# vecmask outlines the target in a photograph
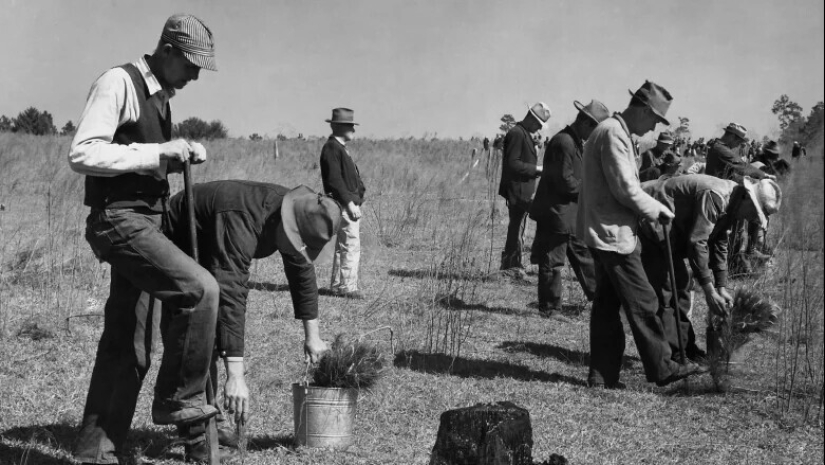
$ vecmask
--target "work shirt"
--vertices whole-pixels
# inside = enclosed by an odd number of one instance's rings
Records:
[[[757,179],[762,179],[768,176],[763,172],[757,168],[751,166],[722,142],[718,140],[711,144],[707,157],[707,161],[705,173],[709,175],[724,179],[738,181],[744,176],[748,176]]]
[[[71,168],[81,174],[102,177],[111,177],[121,174],[134,172],[140,174],[151,175],[158,179],[166,179],[166,160],[160,160],[159,143],[121,145],[112,143],[114,135],[118,128],[128,123],[136,123],[140,117],[140,108],[138,93],[128,73],[121,66],[105,71],[93,84],[77,126],[68,157]],[[160,112],[165,113],[169,100],[174,94],[174,90],[164,90],[146,62],[146,56],[132,63],[141,73],[152,99]]]
[[[314,266],[295,250],[279,250],[276,241],[276,229],[281,221],[281,207],[283,199],[289,189],[278,185],[248,181],[216,181],[193,186],[200,264],[215,277],[220,287],[220,298],[217,331],[217,347],[221,355],[228,358],[243,357],[244,351],[245,317],[251,261],[267,257],[276,251],[280,251],[293,304],[295,319],[310,320],[318,318],[318,291]],[[175,244],[185,250],[189,247],[189,232],[183,191],[170,199],[169,218],[169,235]]]
[[[364,202],[365,187],[360,176],[360,172],[348,152],[344,144],[335,137],[331,136],[321,150],[320,165],[324,191],[344,207],[351,202],[359,206]]]
[[[605,120],[596,127],[584,147],[583,164],[577,219],[577,234],[590,248],[630,255],[636,249],[638,221],[639,216],[656,221],[662,205],[641,189],[636,161],[636,149],[631,139],[629,129],[619,113],[615,113],[612,117]]]
[[[712,176],[700,174],[692,174],[646,182],[642,184],[643,190],[670,208],[675,216],[671,223],[671,237],[674,256],[687,258],[698,284],[702,286],[715,283],[716,288],[726,286],[728,274],[727,264],[729,233],[735,221],[729,210],[734,196],[745,194],[737,189],[738,184],[734,181],[720,179]],[[662,227],[658,221],[642,221],[640,234],[665,247]]]
[[[550,140],[545,151],[543,163],[544,172],[538,184],[534,200],[531,205],[530,216],[533,220],[546,222],[549,232],[564,234],[575,234],[579,192],[581,180],[583,141],[571,126],[567,126]]]

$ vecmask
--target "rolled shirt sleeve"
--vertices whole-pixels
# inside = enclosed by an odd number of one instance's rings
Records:
[[[162,170],[159,154],[159,144],[136,144],[124,145],[112,143],[117,129],[124,124],[137,121],[139,117],[139,106],[134,86],[126,71],[121,68],[113,68],[99,77],[92,86],[87,99],[86,104],[77,126],[77,131],[72,142],[68,158],[71,169],[79,174],[103,177],[110,177],[131,172],[149,172]]]
[[[720,216],[724,214],[725,202],[719,195],[711,191],[702,191],[696,200],[693,212],[692,227],[689,235],[688,260],[695,274],[699,285],[704,286],[712,283],[712,273],[709,267],[709,258],[708,239],[711,235]]]

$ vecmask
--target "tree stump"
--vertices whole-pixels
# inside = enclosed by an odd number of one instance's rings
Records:
[[[431,456],[430,465],[532,465],[532,430],[528,411],[510,402],[498,402],[494,404],[480,404],[470,407],[452,410],[442,413],[436,442]]]

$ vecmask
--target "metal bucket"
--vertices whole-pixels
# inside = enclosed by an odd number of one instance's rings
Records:
[[[353,443],[352,429],[355,421],[358,391],[354,389],[330,388],[308,386],[296,383],[292,386],[294,409],[295,445],[324,448],[347,448]]]

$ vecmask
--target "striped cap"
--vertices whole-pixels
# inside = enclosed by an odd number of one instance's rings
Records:
[[[211,31],[201,20],[192,15],[177,14],[168,18],[164,26],[161,39],[181,51],[191,63],[208,70],[217,71],[214,48],[214,43]]]

